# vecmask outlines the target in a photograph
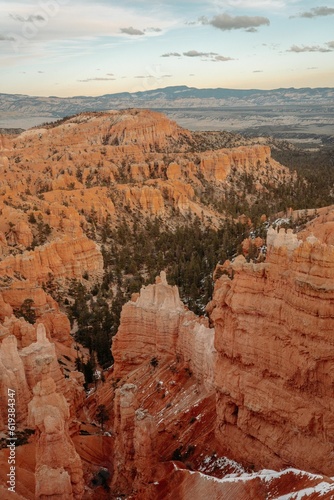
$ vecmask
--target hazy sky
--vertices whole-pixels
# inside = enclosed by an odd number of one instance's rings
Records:
[[[185,85],[198,87],[259,88],[334,86],[334,1],[284,0],[204,0],[186,1],[170,0],[164,1],[122,0],[118,2],[111,0],[14,0],[8,1],[0,0],[0,92],[48,96],[98,95],[126,91],[131,92],[175,85]]]

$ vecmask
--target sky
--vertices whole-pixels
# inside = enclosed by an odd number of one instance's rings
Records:
[[[334,87],[334,0],[227,0],[163,1],[124,0],[117,2],[110,0],[0,0],[0,93],[5,93],[63,97],[79,95],[95,96],[120,92],[134,92],[177,85],[186,85],[199,88],[272,89],[283,87]]]

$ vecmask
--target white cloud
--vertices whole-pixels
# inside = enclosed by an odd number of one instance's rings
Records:
[[[10,14],[10,16],[14,21],[18,21],[24,23],[24,22],[28,22],[32,23],[35,22],[44,21],[46,20],[44,16],[40,14],[32,15],[30,15],[26,17],[24,17],[18,14]]]
[[[184,56],[189,57],[209,57],[215,55],[219,55],[216,53],[211,52],[209,53],[203,52],[199,52],[196,50],[189,50],[191,51],[183,52],[183,54]]]
[[[217,0],[216,5],[219,5],[223,8],[231,7],[235,8],[246,9],[244,8],[251,9],[260,9],[264,10],[281,9],[287,6],[292,1],[286,0],[252,0],[251,2],[248,0],[227,0],[225,1]]]
[[[144,35],[144,31],[142,31],[138,29],[134,28],[131,26],[127,28],[122,28],[120,29],[121,33],[123,33],[132,36],[139,36]]]
[[[57,4],[61,0],[41,0],[37,6],[31,2],[0,2],[0,33],[5,33],[9,36],[34,42],[47,41],[85,39],[89,37],[99,37],[106,36],[121,37],[123,33],[138,35],[144,34],[144,30],[138,30],[136,26],[146,27],[148,35],[159,34],[159,30],[167,29],[174,21],[154,15],[147,14],[143,11],[130,9],[120,6],[113,6],[109,3],[97,5],[91,2],[87,2],[80,5],[80,10],[78,15],[78,5],[72,1],[53,10],[45,7],[49,4]]]
[[[334,8],[329,7],[325,6],[321,6],[310,9],[310,11],[305,11],[293,17],[310,18],[311,18],[334,15]]]
[[[254,29],[264,25],[269,25],[270,23],[269,19],[265,17],[259,16],[232,16],[226,13],[224,13],[215,16],[210,20],[203,16],[200,20],[202,24],[206,25],[210,25],[223,31],[235,30],[240,29],[250,30],[254,31]]]
[[[177,52],[168,52],[170,53],[165,53],[160,56],[162,57],[181,57],[181,54]]]
[[[324,53],[331,52],[334,50],[334,44],[331,46],[332,41],[325,45],[327,45],[327,47],[318,45],[308,46],[303,45],[303,46],[292,45],[288,51],[289,52],[301,53],[306,52],[320,52]]]
[[[200,52],[196,50],[191,50],[183,53],[184,56],[194,58],[200,57],[203,58],[208,61],[220,62],[224,62],[232,60],[234,60],[230,57],[223,56],[215,52]]]

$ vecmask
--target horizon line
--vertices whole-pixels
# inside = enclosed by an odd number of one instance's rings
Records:
[[[141,94],[169,89],[173,89],[182,88],[192,90],[209,90],[214,91],[218,90],[253,92],[270,92],[286,90],[294,90],[298,91],[303,90],[334,90],[334,87],[324,86],[326,87],[292,87],[276,87],[271,89],[251,88],[241,88],[219,87],[198,87],[183,85],[175,85],[133,92],[125,91],[93,95],[83,95],[85,94],[61,97],[54,95],[47,95],[49,96],[27,94],[15,93],[15,94],[3,92],[0,92],[0,96],[20,96],[34,98],[51,98],[58,99],[91,98],[110,96],[116,96],[124,94],[132,95]]]

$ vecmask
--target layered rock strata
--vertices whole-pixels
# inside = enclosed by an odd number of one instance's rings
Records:
[[[82,465],[80,459],[70,438],[68,426],[70,415],[68,404],[64,396],[58,392],[55,382],[49,374],[49,366],[52,361],[52,356],[39,356],[35,361],[41,373],[41,379],[32,390],[34,395],[29,405],[28,425],[36,430],[37,443],[36,448],[36,483],[35,498],[43,500],[57,498],[61,500],[78,500],[82,498],[84,489]]]
[[[195,443],[206,441],[209,449],[213,438],[213,425],[215,420],[213,374],[212,370],[216,353],[213,344],[214,331],[208,327],[207,320],[198,318],[184,306],[179,297],[178,289],[167,284],[165,273],[162,272],[155,285],[146,286],[123,307],[120,327],[113,341],[113,354],[115,358],[113,377],[117,384],[113,407],[115,440],[114,462],[115,466],[112,485],[113,491],[128,494],[135,489],[140,498],[146,498],[145,491],[147,484],[153,480],[158,462],[170,459],[177,448],[186,453],[195,451]],[[192,425],[186,425],[190,421]]]
[[[334,348],[333,334],[334,330],[334,247],[320,241],[306,231],[306,236],[281,229],[279,233],[269,229],[267,241],[268,249],[266,262],[259,264],[247,263],[241,255],[230,265],[229,274],[233,279],[224,274],[216,281],[213,301],[207,306],[215,326],[215,347],[218,353],[215,371],[215,382],[217,393],[217,438],[232,452],[235,459],[257,466],[280,468],[290,464],[299,468],[330,475],[334,474],[333,463],[327,458],[334,453],[334,426],[332,389],[334,382],[333,362]]]
[[[12,277],[15,275],[19,275],[33,283],[44,283],[49,279],[50,275],[55,278],[81,278],[84,272],[89,272],[93,274],[101,274],[103,269],[103,262],[101,253],[97,245],[85,236],[74,240],[69,238],[65,238],[37,248],[33,251],[28,251],[15,256],[11,255],[0,262],[0,276],[5,276]]]
[[[197,317],[183,305],[180,299],[178,289],[167,284],[165,272],[161,272],[161,276],[156,279],[156,284],[141,288],[139,296],[135,294],[130,302],[124,305],[122,310],[120,327],[113,341],[114,377],[123,377],[146,361],[153,358],[168,357],[172,359],[179,354],[184,360],[200,382],[204,384],[211,390],[213,389],[213,376],[212,369],[215,357],[215,350],[213,346],[214,330],[209,328],[207,319]]]
[[[55,344],[47,339],[45,326],[41,323],[37,325],[36,340],[27,346],[22,348],[18,348],[17,338],[13,335],[6,336],[2,341],[0,348],[0,366],[1,374],[0,381],[1,407],[0,414],[3,422],[5,423],[7,407],[6,403],[8,388],[15,390],[17,411],[16,416],[16,421],[19,426],[24,429],[27,425],[28,404],[32,397],[33,388],[40,382],[42,375],[41,369],[37,369],[39,359],[45,358],[49,359],[48,370],[49,375],[56,385],[58,392],[64,394],[71,403],[75,398],[77,403],[82,404],[83,390],[80,386],[82,380],[75,382],[73,376],[70,383],[66,383],[64,376],[57,361]],[[76,408],[72,407],[72,415]],[[81,395],[76,394],[79,389]]]

